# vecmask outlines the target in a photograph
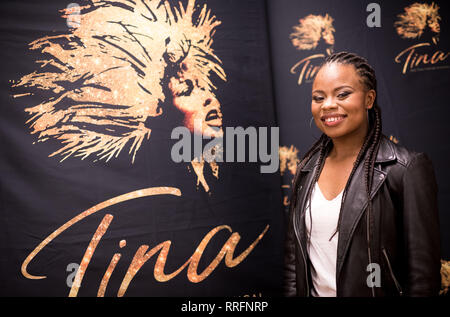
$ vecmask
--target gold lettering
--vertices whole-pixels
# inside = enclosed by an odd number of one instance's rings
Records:
[[[314,66],[309,64],[311,64],[311,60],[319,58],[323,58],[326,56],[323,54],[316,54],[305,58],[296,63],[291,69],[290,71],[292,74],[296,74],[297,69],[303,64],[303,66],[300,73],[298,81],[298,85],[302,85],[303,79],[307,80],[313,77],[314,75],[318,70],[318,66]],[[306,77],[303,76],[305,76],[305,72],[308,68],[308,70]],[[308,67],[309,66],[309,70]]]
[[[424,55],[419,55],[416,62],[415,61],[415,66],[417,66],[423,61],[424,64],[428,64],[429,61],[427,59],[427,54],[422,54]]]
[[[411,58],[415,51],[415,49],[418,47],[427,46],[431,45],[428,43],[420,43],[409,47],[398,54],[394,59],[396,63],[401,63],[400,56],[401,58],[404,54],[409,52],[409,53],[405,61],[403,66],[402,73],[405,74],[409,64]]]
[[[233,258],[234,251],[240,239],[239,233],[233,233],[223,246],[213,261],[199,275],[197,272],[199,262],[206,247],[213,236],[220,230],[226,229],[232,232],[231,226],[222,225],[211,230],[201,241],[191,257],[180,267],[174,272],[168,275],[164,274],[164,269],[171,243],[171,241],[166,241],[153,248],[148,253],[144,253],[150,248],[146,245],[141,246],[136,253],[130,265],[119,289],[117,297],[123,297],[131,281],[142,266],[155,254],[160,250],[154,269],[154,276],[157,281],[162,282],[168,281],[180,273],[188,264],[187,278],[194,283],[199,283],[208,277],[220,263],[225,256],[225,266],[232,267],[236,266],[244,260],[255,247],[269,229],[269,224],[251,245],[237,257]]]
[[[147,253],[145,253],[149,247],[148,245],[143,245],[139,248],[134,257],[127,271],[119,289],[117,296],[119,297],[123,297],[130,283],[134,277],[143,265],[155,254],[160,250],[161,250],[154,268],[154,275],[156,280],[163,282],[169,280],[179,274],[186,266],[189,262],[189,260],[184,264],[177,270],[168,276],[163,273],[164,266],[167,258],[168,252],[172,241],[166,241],[153,248]]]
[[[80,287],[85,272],[91,260],[92,256],[95,251],[100,240],[105,233],[111,222],[114,216],[108,214],[104,216],[102,221],[98,227],[87,249],[86,250],[76,275],[69,294],[69,297],[76,297]]]
[[[188,266],[187,275],[190,282],[199,283],[209,276],[225,256],[225,265],[229,267],[235,267],[245,259],[255,247],[269,229],[269,224],[251,245],[237,257],[233,257],[235,249],[241,238],[237,232],[231,234],[213,261],[199,275],[197,271],[199,262],[204,251],[212,237],[219,231],[225,229],[232,232],[231,226],[221,225],[211,230],[202,240],[191,257],[180,267],[170,274],[164,274],[164,268],[172,241],[165,241],[152,248],[148,253],[149,245],[143,245],[136,251],[116,296],[123,297],[131,281],[143,265],[154,255],[159,252],[154,269],[154,276],[157,281],[164,282],[169,280],[176,276]],[[61,226],[42,241],[27,257],[22,264],[21,271],[24,276],[29,279],[43,279],[47,276],[37,276],[29,274],[27,270],[28,265],[45,246],[67,229],[86,217],[107,207],[129,200],[141,197],[166,194],[180,196],[181,192],[177,188],[163,187],[155,187],[132,192],[112,198],[84,211]],[[68,297],[77,297],[85,273],[96,249],[101,239],[106,232],[113,219],[112,214],[106,214],[97,228],[85,252]],[[101,281],[97,294],[100,298],[104,296],[111,276],[117,264],[121,257],[121,253],[115,253]],[[120,244],[121,249],[126,245],[126,241],[121,239]]]
[[[102,279],[97,295],[97,297],[104,297],[107,285],[112,274],[117,264],[121,257],[121,253],[115,253]],[[126,240],[121,240],[119,244],[121,249],[122,248],[126,245]]]
[[[179,189],[171,187],[154,187],[135,191],[112,198],[94,206],[81,213],[64,224],[43,240],[27,257],[22,264],[21,271],[24,276],[29,279],[43,279],[47,276],[35,276],[28,273],[27,270],[28,265],[37,254],[56,237],[76,223],[88,216],[107,207],[126,201],[147,196],[160,195],[168,194],[169,195],[181,196],[181,193]]]
[[[444,54],[444,52],[440,51],[436,51],[433,55],[431,59],[432,64],[434,64],[440,61],[444,61],[449,55],[450,53]]]
[[[409,47],[398,54],[394,59],[396,63],[403,63],[402,73],[405,74],[408,69],[412,69],[417,67],[421,65],[434,64],[438,63],[440,61],[444,61],[448,57],[450,53],[445,53],[439,50],[434,52],[429,58],[429,54],[420,54],[416,52],[417,48],[425,46],[430,46],[430,43],[420,43]],[[401,57],[405,57],[404,61]]]

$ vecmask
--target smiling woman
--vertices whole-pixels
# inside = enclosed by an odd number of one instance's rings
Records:
[[[362,141],[368,129],[368,109],[373,107],[376,94],[375,90],[366,88],[352,65],[332,63],[325,65],[317,75],[314,82],[313,89],[313,93],[311,110],[317,126],[321,131],[337,141],[343,139],[338,137],[344,136],[346,139],[350,138],[361,141],[354,144],[356,153],[351,153],[356,157]],[[332,154],[336,156],[336,146]],[[345,142],[350,145],[353,142]]]
[[[377,84],[374,70],[365,59],[353,53],[339,52],[327,57],[319,69],[312,86],[311,112],[317,126],[323,132],[320,138],[303,157],[299,164],[294,178],[285,251],[285,295],[290,296],[429,296],[438,295],[440,287],[440,243],[437,201],[437,186],[432,162],[425,153],[414,152],[392,142],[382,133],[381,111],[377,103]]]

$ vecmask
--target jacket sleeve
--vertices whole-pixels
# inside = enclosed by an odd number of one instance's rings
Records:
[[[293,297],[297,295],[296,284],[296,267],[295,263],[296,259],[295,244],[295,237],[293,227],[293,222],[292,213],[289,213],[287,220],[287,227],[285,240],[284,251],[284,261],[283,284],[283,290],[284,296],[289,297]]]
[[[439,224],[437,194],[438,188],[432,163],[428,156],[424,153],[417,153],[407,166],[402,178],[403,190],[403,217],[404,239],[406,254],[407,274],[406,278],[405,293],[406,296],[438,296],[441,281],[440,274],[440,228]]]

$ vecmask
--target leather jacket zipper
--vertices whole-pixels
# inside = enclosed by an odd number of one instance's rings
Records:
[[[391,265],[389,259],[385,250],[385,248],[382,248],[382,251],[384,255],[387,262],[390,273],[391,276],[396,286],[397,290],[402,297],[403,293],[402,289],[399,284],[393,273]]]
[[[310,296],[309,292],[310,292],[309,288],[308,273],[308,267],[306,261],[305,255],[302,246],[301,241],[299,238],[297,230],[296,222],[294,221],[294,232],[298,242],[300,246],[300,249],[302,254],[302,258],[304,262],[305,268],[306,288],[307,286],[306,295],[308,297]],[[293,216],[294,218],[295,221],[295,212]]]

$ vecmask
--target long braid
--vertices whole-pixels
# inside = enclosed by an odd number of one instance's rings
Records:
[[[342,217],[342,213],[343,203],[344,203],[348,188],[355,172],[366,151],[370,143],[371,137],[372,134],[373,136],[373,131],[374,130],[370,131],[366,138],[362,147],[353,165],[353,167],[345,187],[344,190],[342,197],[340,210],[337,227],[335,231],[328,241],[330,241],[339,230],[341,222]]]
[[[298,188],[301,178],[300,180],[301,171],[306,164],[313,155],[319,150],[320,150],[321,145],[327,137],[325,134],[322,134],[320,138],[313,145],[307,152],[301,160],[296,169],[296,173],[293,179],[292,184],[292,189],[290,201],[290,212],[293,212],[293,209],[295,209],[297,203],[298,193]]]
[[[371,226],[373,221],[372,210],[372,201],[370,195],[374,169],[375,158],[379,148],[381,135],[381,121],[379,109],[375,109],[376,120],[375,129],[374,141],[371,145],[369,149],[368,159],[365,162],[365,179],[366,191],[368,199],[368,203],[366,217],[366,223],[367,227],[366,231],[367,233],[368,255],[369,263],[373,263],[372,260],[371,247],[370,243],[371,239]],[[372,296],[375,297],[375,291],[372,285]]]
[[[367,239],[369,263],[372,263],[371,254],[371,237],[372,209],[372,203],[370,195],[373,177],[373,173],[376,156],[380,145],[382,133],[381,110],[377,104],[377,94],[372,108],[368,109],[369,125],[369,130],[362,146],[355,161],[351,172],[343,192],[338,222],[336,230],[329,240],[339,231],[342,217],[342,209],[346,194],[354,174],[361,161],[365,156],[364,167],[364,177],[366,193],[368,201],[366,216],[367,228]],[[375,72],[365,59],[355,54],[346,52],[340,52],[328,56],[319,68],[320,69],[326,64],[336,63],[353,65],[363,84],[367,90],[373,89],[377,93],[377,84]],[[323,161],[325,158],[327,145],[331,139],[323,134],[319,140],[313,145],[299,165],[294,179],[291,203],[292,211],[296,204],[300,170],[313,155],[320,150],[319,161],[319,167],[323,165]],[[321,170],[317,167],[313,180],[313,184],[318,180]],[[313,186],[311,186],[306,197],[310,204],[312,190]],[[374,288],[372,286],[372,295],[375,296]],[[310,241],[311,233],[311,229],[308,238],[308,242]],[[311,227],[312,225],[312,217],[310,212]]]

